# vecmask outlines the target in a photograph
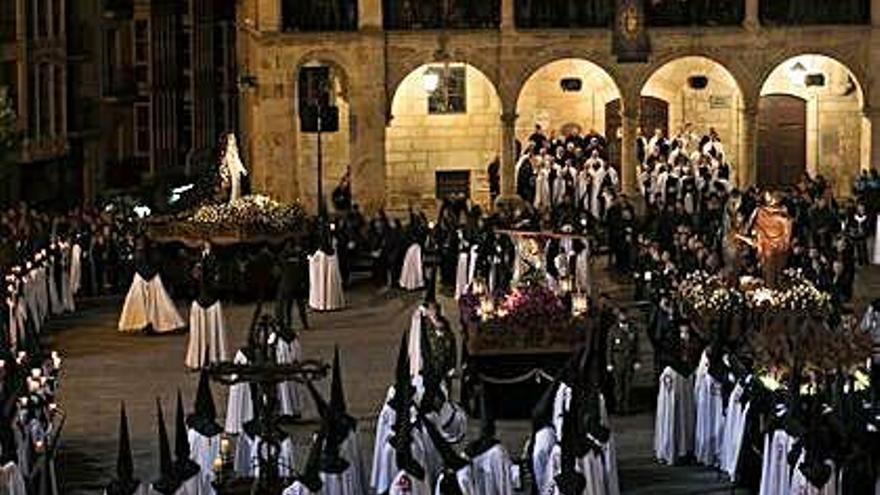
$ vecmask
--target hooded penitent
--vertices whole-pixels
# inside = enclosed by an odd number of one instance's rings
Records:
[[[466,447],[465,452],[471,460],[490,450],[491,448],[500,443],[496,436],[495,422],[493,413],[486,397],[485,388],[480,396],[481,422],[480,435],[478,439],[471,443]]]
[[[199,473],[201,468],[196,462],[191,459],[190,452],[190,447],[187,428],[185,423],[182,396],[178,389],[177,398],[177,406],[175,420],[175,458],[174,469],[178,480],[182,483],[187,481]]]
[[[326,436],[321,459],[321,468],[324,473],[339,474],[348,469],[350,463],[340,456],[340,449],[342,444],[356,426],[356,422],[347,412],[341,376],[340,360],[338,346],[334,352],[334,358],[332,374],[330,403],[326,410],[327,414],[323,419],[323,427]]]
[[[586,479],[582,473],[577,472],[576,467],[579,456],[578,450],[578,426],[580,419],[576,417],[576,412],[574,408],[570,408],[563,413],[563,425],[562,430],[560,472],[555,478],[556,487],[561,495],[581,495],[586,487]]]
[[[134,478],[134,473],[133,462],[130,444],[129,431],[127,417],[124,402],[120,410],[119,436],[118,439],[118,452],[116,470],[116,477],[105,489],[106,495],[133,495],[140,487],[140,481]]]
[[[295,476],[295,480],[302,484],[311,492],[317,494],[323,487],[323,481],[320,475],[322,454],[325,437],[323,430],[319,430],[314,436],[305,465],[301,474]]]
[[[157,397],[156,402],[157,403],[159,452],[159,478],[152,485],[153,490],[163,495],[171,495],[175,493],[180,486],[180,484],[175,473],[167,431],[165,426],[164,417],[160,401]]]
[[[396,370],[395,394],[391,402],[395,412],[395,422],[393,426],[393,435],[388,441],[394,447],[396,456],[395,460],[398,468],[418,480],[425,480],[425,469],[414,459],[412,450],[413,434],[413,426],[411,421],[410,412],[413,405],[414,389],[411,382],[407,350],[407,332],[404,332],[402,339]]]
[[[200,375],[194,408],[194,412],[186,417],[186,425],[205,437],[213,437],[219,434],[223,431],[222,427],[216,422],[216,409],[210,386],[209,379],[207,373],[203,371]]]
[[[434,447],[439,453],[443,463],[442,481],[439,486],[440,495],[462,495],[462,491],[458,481],[457,473],[468,465],[468,461],[454,450],[434,424],[420,413],[420,417],[423,425]]]

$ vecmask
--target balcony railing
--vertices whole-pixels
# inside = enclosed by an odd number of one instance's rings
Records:
[[[133,0],[103,0],[102,11],[103,17],[107,19],[129,19],[133,16],[134,4]]]
[[[688,26],[725,26],[742,24],[745,13],[745,0],[660,0],[645,2],[646,15],[648,25],[657,27]]]
[[[515,7],[515,22],[517,27],[522,29],[539,28],[581,28],[604,27],[610,26],[613,19],[614,7],[614,0],[570,0],[553,2],[536,0],[516,0]]]
[[[760,0],[760,19],[763,25],[804,25],[827,24],[869,24],[871,17],[871,0]]]
[[[383,0],[383,17],[385,29],[392,30],[445,29],[497,29],[500,24],[500,0],[485,0],[462,2],[454,2],[450,0]]]
[[[300,31],[304,32],[323,31],[354,31],[358,28],[357,11],[357,0],[284,0],[282,7],[282,30],[292,32]]]

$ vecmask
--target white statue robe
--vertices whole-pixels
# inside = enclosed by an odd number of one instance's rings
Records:
[[[319,249],[313,256],[309,257],[310,281],[310,287],[309,304],[311,308],[320,311],[331,311],[341,309],[345,306],[345,302],[341,276],[337,254],[328,255]]]
[[[741,405],[740,400],[745,389],[738,382],[729,396],[724,420],[722,445],[720,460],[720,465],[722,472],[726,473],[731,481],[736,481],[736,476],[747,416],[750,404]]]
[[[160,275],[156,274],[151,280],[146,281],[139,274],[135,273],[120,316],[118,327],[120,332],[134,332],[142,330],[151,324],[154,332],[165,333],[182,328],[186,325],[178,312],[173,302],[165,290]]]
[[[408,248],[404,259],[400,277],[399,284],[402,288],[411,291],[421,289],[424,285],[424,280],[422,258],[422,251],[421,246],[417,243],[413,243]]]
[[[787,457],[794,440],[785,430],[778,429],[766,435],[763,453],[762,474],[759,495],[782,495],[790,493],[791,478]]]
[[[656,458],[662,462],[669,464],[673,464],[680,458],[693,451],[695,412],[693,393],[694,393],[693,376],[685,377],[668,366],[660,376],[655,424],[654,441],[654,450]]]
[[[191,428],[189,428],[187,433],[190,447],[190,458],[199,465],[201,469],[200,474],[209,484],[214,481],[215,475],[213,469],[213,464],[214,460],[220,457],[221,434],[208,437]]]
[[[476,492],[482,495],[512,495],[514,487],[511,479],[513,463],[504,447],[499,443],[471,460],[471,474]]]
[[[721,385],[708,372],[709,365],[708,356],[704,351],[695,376],[695,385],[694,398],[696,406],[695,444],[694,451],[697,461],[706,466],[717,466],[720,461],[724,423],[724,406]]]
[[[227,340],[224,316],[221,302],[217,301],[209,307],[204,309],[198,301],[193,301],[190,309],[188,346],[185,361],[186,368],[199,369],[208,364],[227,361]]]

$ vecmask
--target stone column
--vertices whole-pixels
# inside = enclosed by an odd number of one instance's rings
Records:
[[[629,103],[622,110],[621,148],[620,158],[621,156],[620,171],[621,190],[626,194],[633,195],[637,192],[636,181],[638,172],[637,167],[637,161],[635,145],[640,116],[640,109],[638,104]]]
[[[757,103],[747,103],[740,113],[742,121],[742,141],[740,153],[740,159],[737,165],[737,171],[736,175],[739,189],[742,189],[755,183],[757,178],[757,143],[758,121],[758,107]]]
[[[358,28],[361,30],[381,30],[383,26],[382,0],[358,0]]]
[[[869,164],[870,168],[876,169],[880,169],[880,107],[866,105],[863,111],[865,117],[870,121],[870,151],[871,149]]]
[[[760,26],[759,9],[759,0],[745,0],[745,11],[743,21],[743,26],[747,29],[756,29]]]
[[[501,151],[500,155],[501,165],[501,195],[507,198],[515,196],[516,192],[516,188],[515,165],[517,160],[515,142],[515,126],[517,118],[517,114],[513,112],[504,112],[501,116],[501,124],[502,128],[501,137]]]
[[[501,30],[511,30],[515,29],[515,0],[501,0],[500,7],[501,11],[500,24]]]
[[[281,23],[281,0],[257,0],[258,16],[257,22],[259,31],[264,32],[275,32],[280,31]]]
[[[880,27],[880,2],[877,0],[871,0],[870,11],[871,9],[871,20],[872,26],[876,27]]]

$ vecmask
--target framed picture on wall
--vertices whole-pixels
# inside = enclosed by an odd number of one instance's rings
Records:
[[[442,199],[449,198],[454,196],[470,199],[470,170],[448,170],[446,171],[435,171],[435,181],[436,199]]]

